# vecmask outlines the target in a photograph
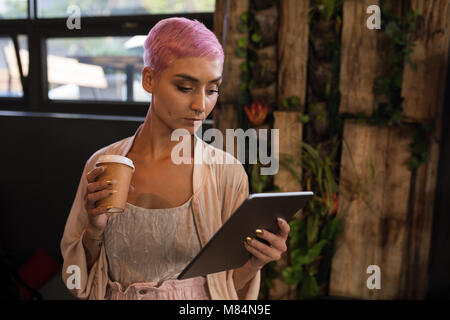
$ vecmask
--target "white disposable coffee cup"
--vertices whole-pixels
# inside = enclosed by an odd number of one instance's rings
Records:
[[[116,180],[116,183],[107,189],[115,190],[113,194],[108,197],[101,200],[96,203],[96,207],[102,206],[106,206],[109,213],[119,213],[124,211],[127,202],[129,189],[132,178],[135,168],[132,160],[126,157],[118,155],[103,155],[98,158],[95,166],[104,166],[105,170],[98,178],[98,180]]]

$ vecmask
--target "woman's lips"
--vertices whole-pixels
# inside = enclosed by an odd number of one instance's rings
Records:
[[[203,119],[189,118],[185,118],[183,119],[191,124],[194,124],[196,122],[201,122],[202,120]]]

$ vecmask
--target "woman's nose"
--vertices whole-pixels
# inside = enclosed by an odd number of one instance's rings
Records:
[[[205,104],[203,100],[201,101],[196,101],[192,103],[192,108],[195,112],[200,113],[205,111]]]

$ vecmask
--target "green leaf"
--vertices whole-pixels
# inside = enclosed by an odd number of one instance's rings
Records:
[[[249,12],[247,11],[242,13],[240,19],[241,17],[241,21],[246,22],[248,21],[249,16]]]
[[[239,46],[236,50],[236,53],[237,57],[241,58],[245,58],[247,54],[247,52],[246,48],[240,47]]]
[[[330,154],[327,159],[330,161],[333,161],[335,159],[337,152],[339,148],[340,143],[338,140],[334,145],[332,152]]]
[[[243,33],[247,33],[248,31],[248,26],[246,22],[242,21],[241,21],[238,26],[238,28],[239,32]]]
[[[302,247],[305,243],[306,233],[306,225],[304,219],[294,219],[289,223],[290,227],[289,240],[289,244],[290,248],[298,248]]]
[[[307,219],[307,237],[308,247],[311,247],[312,244],[315,243],[318,235],[319,229],[319,218],[318,214],[313,216],[309,216]]]
[[[251,40],[256,43],[260,42],[262,38],[261,34],[259,33],[253,33],[251,36]]]
[[[293,97],[288,98],[289,104],[294,107],[298,107],[301,106],[301,102],[300,98],[296,96],[291,96]]]
[[[323,166],[323,161],[320,156],[318,152],[312,147],[308,144],[304,142],[303,143],[303,147],[305,150],[311,157],[313,161],[313,170],[316,174],[317,173],[316,166],[317,163],[317,166]]]
[[[304,124],[308,123],[310,120],[310,119],[309,115],[305,114],[300,114],[299,119],[300,122]]]
[[[333,241],[337,235],[341,230],[341,223],[340,219],[336,216],[335,216],[330,220],[328,221],[324,227],[321,232],[321,239],[325,239],[329,241]]]
[[[315,277],[308,275],[310,274],[305,274],[302,278],[302,283],[300,287],[299,296],[302,299],[307,299],[316,297],[320,294],[319,293],[317,282]]]
[[[291,255],[291,264],[297,268],[299,268],[305,264],[309,264],[313,261],[308,257],[308,252],[309,252],[307,248],[300,248],[298,249],[292,250]]]
[[[296,268],[292,267],[287,267],[282,271],[282,275],[285,282],[289,285],[295,285],[299,283],[301,279],[301,269]]]
[[[319,269],[315,266],[311,266],[313,267],[309,268],[308,274],[313,277],[317,274],[318,270]]]
[[[321,252],[323,247],[327,244],[328,241],[324,239],[322,239],[312,247],[312,248],[308,250],[307,256],[305,259],[305,261],[310,261],[306,263],[308,264],[311,263],[319,256]]]
[[[316,116],[316,120],[320,122],[324,122],[325,120],[325,113],[323,112],[321,112]]]
[[[416,158],[418,157],[412,156],[408,163],[408,166],[411,171],[415,170],[416,169],[420,166],[420,163],[418,159]]]
[[[247,45],[247,39],[246,37],[242,37],[240,38],[239,38],[238,42],[238,46],[241,47],[246,47]]]
[[[400,31],[400,30],[397,24],[393,21],[392,21],[388,23],[385,28],[385,32],[390,38],[394,38],[395,39]]]

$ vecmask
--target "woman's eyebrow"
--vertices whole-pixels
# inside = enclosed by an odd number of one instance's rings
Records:
[[[185,74],[176,74],[175,77],[179,77],[195,82],[200,82],[200,80],[192,76]],[[222,76],[219,76],[219,77],[208,82],[210,83],[219,82],[222,78]]]

